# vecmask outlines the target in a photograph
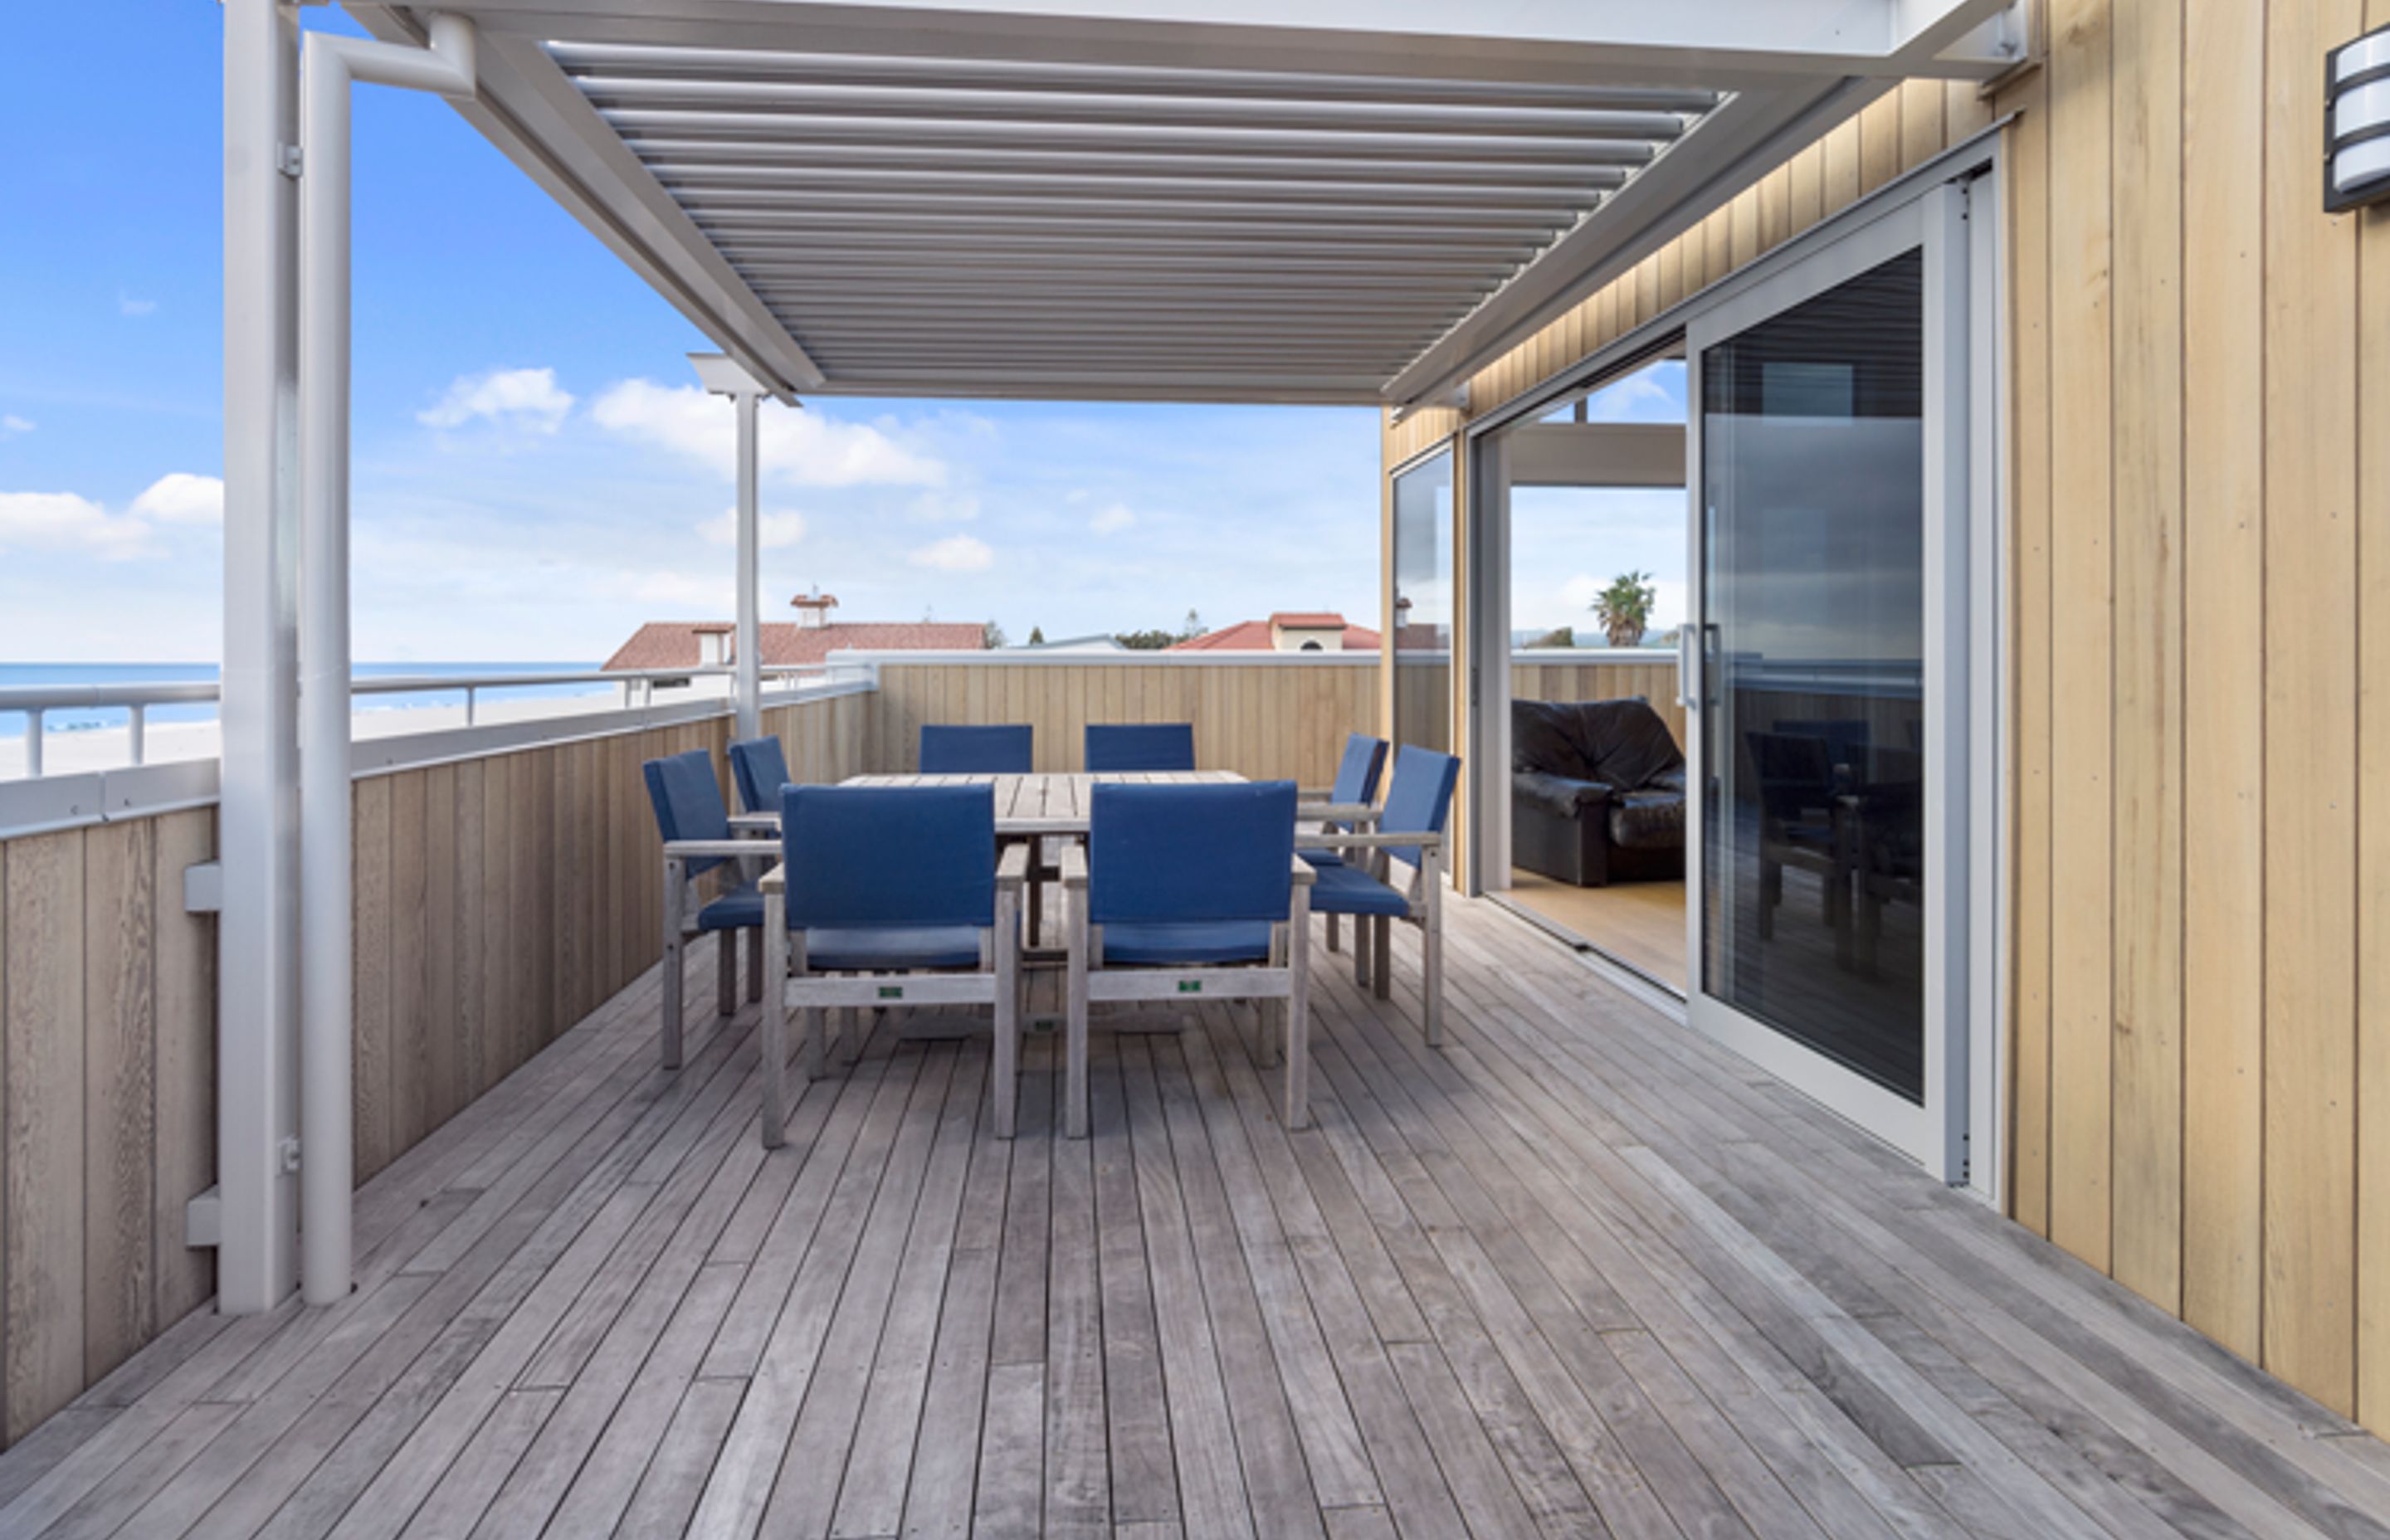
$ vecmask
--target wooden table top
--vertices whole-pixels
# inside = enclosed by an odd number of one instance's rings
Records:
[[[841,785],[869,787],[924,787],[994,784],[996,828],[999,835],[1017,836],[1086,834],[1089,822],[1089,788],[1098,783],[1172,785],[1240,783],[1246,778],[1235,772],[1213,771],[1100,774],[1036,774],[984,776],[943,775],[866,775],[847,778]]]

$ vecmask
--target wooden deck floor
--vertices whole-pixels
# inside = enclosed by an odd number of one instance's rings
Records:
[[[1950,1535],[2385,1534],[2390,1452],[1606,986],[1523,920],[1465,903],[1450,910],[1451,1046],[1423,1049],[1409,996],[1381,1007],[1328,970],[1317,1000],[1317,1128],[1290,1137],[1277,1123],[1243,1018],[1214,1006],[1182,1036],[1099,1033],[1093,1139],[1057,1137],[1051,1042],[1030,1053],[1022,1138],[986,1137],[983,1045],[873,1042],[859,1066],[806,1092],[780,1152],[758,1149],[752,1008],[722,1033],[705,1020],[682,1073],[651,1069],[652,974],[374,1181],[361,1198],[362,1289],[341,1306],[230,1321],[198,1314],[0,1460],[0,1535],[160,1536],[1172,1535]]]

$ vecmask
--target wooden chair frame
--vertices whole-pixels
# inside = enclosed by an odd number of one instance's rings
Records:
[[[1368,854],[1367,874],[1390,886],[1388,849],[1415,847],[1420,852],[1407,891],[1399,890],[1407,909],[1403,916],[1356,916],[1355,982],[1379,999],[1390,999],[1391,921],[1397,917],[1421,928],[1422,1006],[1427,1043],[1439,1046],[1443,1041],[1443,969],[1441,922],[1444,882],[1444,836],[1442,832],[1375,831],[1355,828],[1330,834],[1297,831],[1297,849],[1336,850],[1351,863],[1357,853]],[[1335,821],[1357,826],[1375,822],[1380,809],[1348,804],[1329,810]],[[1318,815],[1317,809],[1306,809],[1306,817]]]
[[[661,1063],[664,1070],[678,1070],[683,1058],[684,961],[687,941],[700,934],[696,919],[703,905],[696,901],[688,867],[691,861],[719,859],[749,863],[770,853],[771,847],[754,840],[672,841],[663,845],[663,893],[662,915],[664,962],[661,982]],[[717,1013],[724,1018],[734,1016],[740,1003],[737,939],[742,927],[718,930]],[[760,999],[765,972],[762,947],[750,943],[744,999]]]
[[[1062,848],[1059,864],[1063,890],[1067,966],[1066,1060],[1066,1135],[1080,1139],[1089,1133],[1088,1043],[1090,1007],[1094,1002],[1220,999],[1286,1000],[1285,1015],[1270,1056],[1284,1060],[1284,1122],[1291,1130],[1308,1126],[1309,895],[1316,874],[1298,855],[1292,862],[1290,918],[1274,924],[1270,960],[1266,964],[1141,965],[1108,972],[1102,966],[1101,927],[1090,925],[1087,848],[1074,841]],[[1266,1044],[1268,1011],[1261,1012]]]
[[[759,882],[765,907],[762,952],[764,976],[777,984],[765,993],[762,1025],[762,1139],[766,1149],[781,1146],[790,1106],[786,1084],[788,1012],[797,1008],[804,1018],[805,1076],[809,1083],[824,1072],[828,1010],[842,1007],[874,1009],[893,1006],[991,1004],[994,1019],[993,1108],[996,1136],[1008,1139],[1014,1136],[1018,1087],[1022,892],[1027,877],[1028,846],[1015,845],[1003,852],[996,867],[995,921],[983,943],[982,965],[975,971],[815,973],[807,971],[803,932],[792,932],[787,923],[786,880],[784,867],[776,864]],[[859,1027],[848,1057],[860,1047]]]

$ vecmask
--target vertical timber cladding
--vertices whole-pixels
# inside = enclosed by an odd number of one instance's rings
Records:
[[[212,919],[183,911],[183,870],[216,857],[216,812],[201,808],[0,841],[0,1447],[17,1441],[215,1292],[212,1253],[184,1245],[186,1203],[215,1183],[215,944]],[[546,746],[361,778],[355,785],[354,1149],[358,1181],[370,1177],[653,965],[661,951],[660,851],[638,766],[645,758],[702,747],[721,762],[729,723],[716,720]],[[874,698],[867,691],[766,710],[799,777],[830,780],[863,770]]]
[[[1971,88],[1908,85],[1838,128],[1471,381],[1471,409],[1486,411],[1985,122],[2012,113],[2005,162],[2010,401],[2011,1208],[2014,1218],[2332,1408],[2390,1432],[2390,212],[2323,213],[2319,183],[2322,56],[2390,18],[2390,0],[2049,0],[2045,56],[1984,103]],[[1458,426],[1455,414],[1426,411],[1384,427],[1389,468]]]
[[[1278,655],[1248,663],[1148,653],[1080,661],[1023,662],[1004,654],[952,654],[919,662],[890,654],[879,659],[872,770],[907,772],[917,764],[919,729],[926,724],[1027,724],[1033,727],[1036,768],[1052,774],[1080,769],[1084,729],[1089,722],[1192,722],[1200,766],[1235,771],[1253,779],[1289,778],[1308,789],[1330,785],[1347,733],[1375,730],[1381,677],[1366,654],[1298,659]]]

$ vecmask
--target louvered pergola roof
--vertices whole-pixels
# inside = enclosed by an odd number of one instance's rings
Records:
[[[1907,76],[1985,77],[2014,62],[2022,24],[2005,0],[1517,0],[1508,4],[1258,0],[833,5],[782,0],[457,0],[482,37],[482,96],[466,115],[760,379],[787,393],[1415,404],[1447,397],[1471,370],[1691,224],[1768,164]],[[418,38],[429,8],[351,5],[378,36]]]

